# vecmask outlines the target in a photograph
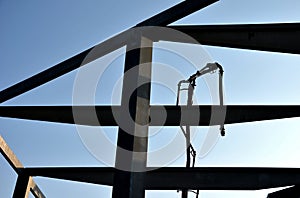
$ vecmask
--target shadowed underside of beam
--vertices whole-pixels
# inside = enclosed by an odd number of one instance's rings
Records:
[[[201,44],[205,45],[225,47],[257,50],[288,53],[300,54],[300,23],[281,23],[277,24],[245,24],[237,25],[239,24],[229,25],[198,25],[168,26],[187,34],[197,40]],[[159,38],[165,40],[172,40],[172,38]],[[178,42],[178,37],[173,41]]]
[[[268,194],[267,198],[299,198],[300,196],[300,187],[298,186],[294,186],[292,187],[286,188],[282,190],[281,190]]]
[[[226,168],[222,167],[204,168],[192,168],[188,169],[181,167],[154,168],[150,167],[151,171],[146,172],[146,181],[145,188],[153,190],[166,190],[189,189],[214,190],[257,190],[270,188],[281,187],[300,184],[300,169],[296,168],[246,168],[234,167]],[[114,168],[103,167],[99,168],[93,167],[74,167],[70,168],[66,167],[60,168],[55,167],[51,168],[25,168],[25,172],[30,175],[61,179],[105,185],[112,185],[113,181]]]
[[[276,106],[271,105],[267,106],[263,105],[236,105],[218,106],[203,105],[199,106],[193,106],[189,108],[186,106],[151,106],[150,111],[150,126],[174,126],[185,125],[198,126],[219,125],[223,120],[225,124],[230,124],[248,122],[296,117],[300,117],[300,106]],[[117,126],[117,122],[120,118],[119,115],[121,110],[121,106],[40,106],[0,106],[0,117],[5,117],[22,119],[44,121],[62,123],[96,126]],[[224,115],[226,115],[225,120],[224,119]]]

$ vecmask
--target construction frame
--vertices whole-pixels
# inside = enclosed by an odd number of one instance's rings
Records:
[[[146,189],[155,190],[185,190],[189,189],[212,190],[255,190],[278,187],[295,186],[290,188],[269,194],[270,198],[286,197],[295,198],[300,196],[300,168],[240,168],[236,167],[228,168],[220,167],[192,168],[146,167],[147,153],[147,138],[140,138],[140,134],[147,135],[149,125],[159,125],[153,118],[149,124],[149,117],[154,118],[164,107],[167,111],[167,119],[164,126],[178,126],[183,119],[183,124],[194,126],[205,126],[219,123],[210,123],[212,109],[216,109],[221,114],[226,109],[224,124],[228,124],[296,117],[300,117],[300,106],[296,105],[285,106],[275,105],[270,106],[262,105],[258,106],[246,105],[215,106],[203,105],[186,108],[181,106],[150,106],[152,43],[160,40],[177,41],[170,38],[153,38],[145,36],[142,32],[132,33],[129,29],[97,45],[97,55],[84,62],[87,64],[121,47],[126,46],[127,50],[125,61],[124,73],[137,65],[148,64],[147,70],[138,67],[133,79],[124,77],[123,84],[123,90],[129,90],[134,87],[138,87],[135,93],[130,96],[129,107],[131,117],[138,123],[143,123],[143,129],[138,129],[131,125],[132,134],[128,134],[120,127],[118,133],[118,147],[133,151],[131,155],[126,156],[126,165],[129,170],[137,168],[144,171],[120,171],[119,166],[124,163],[124,157],[117,148],[115,167],[92,168],[84,167],[24,168],[2,138],[0,140],[1,152],[18,175],[13,198],[27,197],[30,190],[37,198],[45,197],[31,178],[38,176],[113,186],[112,198],[144,198]],[[182,32],[192,37],[200,43],[204,45],[297,54],[300,54],[300,23],[274,24],[220,25],[169,26],[174,22],[214,3],[219,0],[186,0],[136,25],[135,27],[154,26],[168,27]],[[128,97],[123,91],[121,106],[76,106],[0,106],[0,116],[13,118],[75,124],[72,112],[73,108],[77,108],[84,114],[88,115],[92,109],[96,108],[98,119],[102,126],[114,126],[118,125],[111,109],[117,109],[121,118],[128,115],[123,109]],[[82,66],[82,63],[93,47],[46,70],[1,91],[0,96],[0,102],[4,102],[57,78]],[[184,117],[183,115],[201,113],[200,121],[195,121]],[[141,76],[147,80],[148,86],[138,86]],[[94,125],[87,119],[82,125]],[[58,112],[61,116],[56,118]],[[134,153],[144,153],[140,155]]]

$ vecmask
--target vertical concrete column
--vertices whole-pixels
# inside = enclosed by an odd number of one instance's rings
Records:
[[[20,172],[19,172],[15,188],[13,196],[13,198],[23,198],[28,197],[30,192],[29,175],[24,174],[22,171]]]
[[[152,41],[142,35],[142,32],[138,29],[133,32],[127,46],[125,62],[121,107],[121,120],[119,121],[118,144],[115,166],[118,169],[114,177],[113,194],[112,198],[143,198],[145,195],[144,180],[145,182],[145,172],[147,161],[148,133],[150,114],[150,100],[151,78],[152,46]]]

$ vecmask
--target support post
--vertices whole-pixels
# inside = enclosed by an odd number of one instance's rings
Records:
[[[145,174],[147,159],[148,131],[150,112],[150,98],[151,76],[152,46],[152,41],[142,36],[141,31],[135,31],[127,45],[127,50],[125,62],[121,108],[119,126],[117,149],[115,165],[117,170],[114,176],[113,194],[112,195],[113,198],[143,198],[145,195],[145,188],[144,184],[145,180]]]
[[[30,190],[29,179],[30,178],[29,175],[25,174],[21,171],[22,172],[19,172],[17,180],[16,185],[13,196],[13,198],[21,198],[28,197],[29,195]]]

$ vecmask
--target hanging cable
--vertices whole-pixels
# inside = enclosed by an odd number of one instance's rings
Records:
[[[223,88],[223,75],[224,71],[222,67],[219,63],[215,62],[217,63],[215,63],[219,70],[219,99],[220,105],[223,109],[224,103]],[[225,130],[223,122],[222,124],[221,122],[220,129],[221,136],[225,136]]]

